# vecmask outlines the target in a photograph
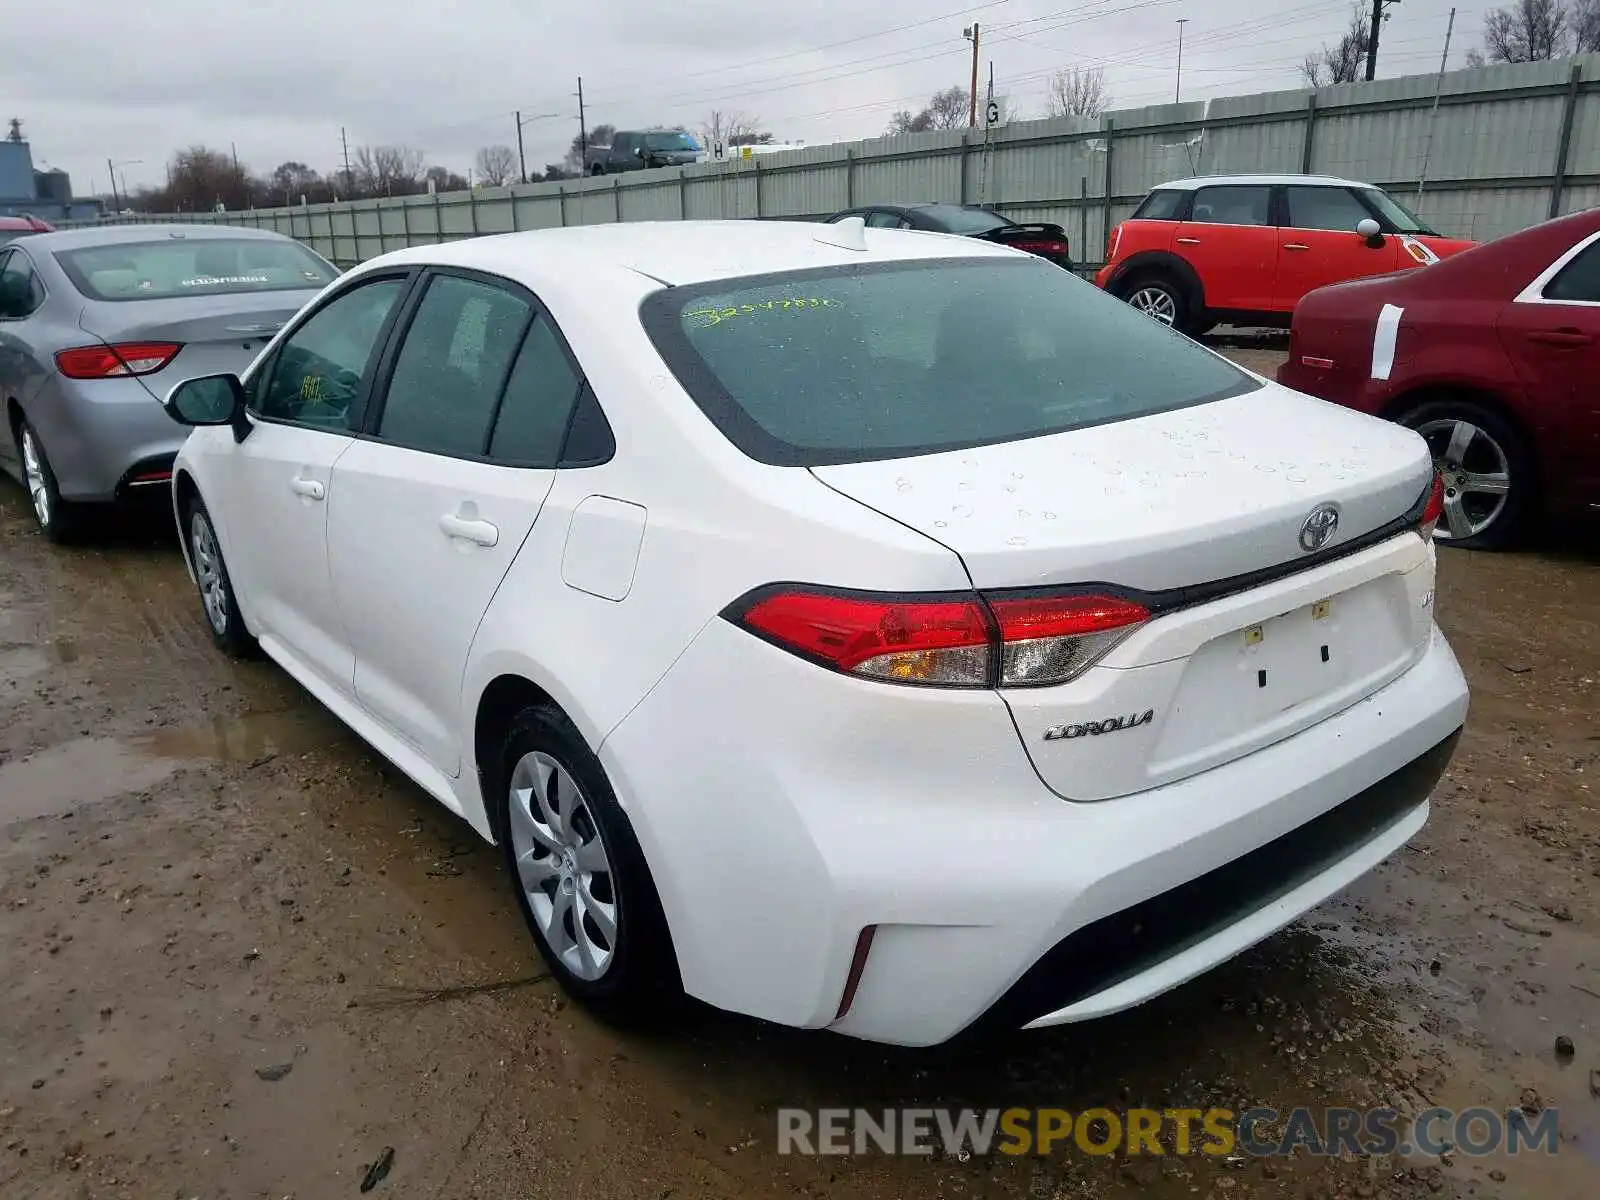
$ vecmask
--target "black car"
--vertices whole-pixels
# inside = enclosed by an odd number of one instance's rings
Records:
[[[1029,252],[1070,270],[1073,266],[1067,233],[1058,225],[1041,223],[1017,223],[980,206],[943,203],[920,203],[905,205],[880,205],[860,206],[837,213],[826,219],[829,224],[850,217],[862,217],[868,227],[922,230],[980,238]]]

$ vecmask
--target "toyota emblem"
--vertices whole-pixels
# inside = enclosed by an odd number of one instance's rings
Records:
[[[1339,515],[1337,508],[1330,504],[1323,504],[1314,509],[1305,519],[1300,530],[1298,540],[1302,550],[1310,554],[1321,549],[1330,541],[1338,527]]]

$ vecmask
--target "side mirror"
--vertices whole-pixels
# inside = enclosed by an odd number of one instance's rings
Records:
[[[1374,219],[1369,217],[1361,220],[1356,227],[1356,231],[1366,242],[1371,248],[1379,248],[1385,243],[1380,224]]]
[[[175,386],[168,395],[164,407],[170,417],[181,424],[200,427],[229,425],[233,427],[236,441],[242,441],[250,426],[245,415],[246,397],[241,381],[232,373],[191,378]]]
[[[641,147],[635,146],[632,152],[634,156],[642,159],[644,156],[644,149]]]

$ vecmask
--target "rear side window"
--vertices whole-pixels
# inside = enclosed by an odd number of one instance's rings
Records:
[[[376,433],[387,442],[452,457],[484,455],[496,404],[506,383],[523,332],[532,316],[531,304],[507,291],[475,280],[452,276],[433,277],[407,330],[390,378]]]
[[[1592,243],[1566,266],[1559,273],[1544,289],[1543,297],[1550,300],[1589,302],[1600,302],[1600,240]]]
[[[1178,220],[1189,196],[1187,191],[1167,189],[1151,191],[1133,215],[1132,219],[1153,220]]]
[[[497,460],[526,466],[555,467],[560,457],[562,446],[581,380],[564,351],[548,319],[540,317],[529,329],[507,383],[489,448],[490,456]]]
[[[1299,229],[1355,232],[1360,221],[1373,219],[1373,214],[1349,191],[1339,187],[1290,186],[1286,189],[1290,225]]]
[[[832,268],[661,290],[645,301],[640,315],[660,354],[706,414],[739,449],[765,463],[806,466],[890,458],[1014,440],[1144,416],[1253,390],[1261,385],[1222,359],[1070,274],[1043,262],[955,259]]]
[[[94,300],[119,301],[301,289],[319,289],[336,279],[338,270],[297,242],[272,238],[170,238],[157,242],[138,243],[122,242],[55,252],[57,260],[78,291]]]
[[[1266,226],[1271,224],[1270,211],[1270,187],[1251,185],[1230,185],[1201,188],[1196,192],[1191,219],[1196,222],[1245,226]]]

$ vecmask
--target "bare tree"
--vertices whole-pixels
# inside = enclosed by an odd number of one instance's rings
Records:
[[[1569,21],[1573,35],[1574,49],[1576,53],[1600,52],[1600,0],[1575,0],[1570,10]]]
[[[518,160],[515,152],[511,147],[499,144],[480,148],[477,152],[475,162],[476,173],[482,183],[492,187],[503,187],[518,177]]]
[[[1050,77],[1046,99],[1047,115],[1051,117],[1078,116],[1097,117],[1107,109],[1110,99],[1103,66],[1090,67],[1073,67],[1057,71]]]
[[[762,129],[759,117],[734,110],[713,110],[701,119],[699,129],[702,143],[709,149],[719,142],[726,146],[758,145],[771,143],[774,139],[772,134]]]
[[[251,199],[250,179],[246,171],[237,165],[229,154],[200,145],[194,145],[176,153],[170,165],[171,185],[168,191],[172,205],[188,211],[212,210],[219,202],[232,211],[247,208]]]
[[[1516,0],[1505,7],[1489,11],[1484,17],[1482,58],[1487,62],[1525,62],[1549,60],[1564,55],[1572,41],[1569,23],[1572,14],[1565,0]]]
[[[442,166],[436,165],[427,168],[423,177],[425,183],[432,183],[436,193],[458,192],[468,190],[471,185],[466,178]]]
[[[967,126],[970,114],[970,94],[966,88],[954,86],[935,93],[930,100],[928,110],[932,118],[932,129],[953,129]]]
[[[1337,43],[1323,45],[1320,50],[1306,56],[1301,68],[1302,74],[1307,84],[1313,88],[1353,82],[1362,78],[1371,38],[1370,12],[1360,1],[1356,0],[1353,6],[1348,27]]]
[[[895,135],[925,132],[933,128],[933,118],[930,110],[924,109],[914,114],[909,110],[898,110],[892,115],[886,134]]]
[[[402,146],[362,146],[355,151],[353,165],[354,189],[364,197],[375,197],[412,194],[418,190],[423,175],[425,163],[421,153]]]
[[[280,195],[285,205],[294,205],[303,195],[310,201],[327,193],[326,185],[316,171],[304,163],[290,160],[280,164],[265,183],[263,190],[270,190],[274,204]]]

